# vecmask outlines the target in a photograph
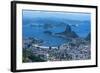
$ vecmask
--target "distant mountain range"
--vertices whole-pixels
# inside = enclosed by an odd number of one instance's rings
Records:
[[[53,24],[57,24],[66,23],[70,23],[71,22],[72,24],[72,20],[75,25],[75,23],[86,22],[90,22],[87,20],[75,20],[71,19],[59,18],[55,18],[57,17],[53,18],[50,17],[46,18],[41,17],[39,18],[32,19],[30,18],[31,19],[24,18],[23,21],[25,23],[31,23],[29,22],[34,23],[40,23],[45,24],[46,23]]]

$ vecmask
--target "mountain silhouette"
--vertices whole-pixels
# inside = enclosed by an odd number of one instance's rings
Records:
[[[91,34],[90,33],[86,36],[85,40],[90,41],[91,39]]]
[[[62,36],[62,37],[66,37],[67,39],[67,37],[72,38],[78,38],[79,37],[73,30],[72,32],[71,26],[67,24],[65,30],[63,32],[57,33],[55,34]]]

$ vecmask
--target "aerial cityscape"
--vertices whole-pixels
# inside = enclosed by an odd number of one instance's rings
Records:
[[[64,61],[81,60],[87,60],[91,59],[91,22],[90,24],[91,17],[89,13],[70,12],[64,12],[59,11],[61,12],[51,11],[43,11],[27,10],[23,10],[22,17],[22,49],[23,47],[22,56],[22,62],[26,63],[31,62],[46,62],[51,61],[49,62],[58,61]]]

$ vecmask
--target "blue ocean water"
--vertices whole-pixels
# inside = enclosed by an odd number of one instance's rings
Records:
[[[70,25],[71,28],[79,37],[84,38],[88,35],[89,32],[91,32],[90,14],[82,13],[61,12],[54,12],[38,11],[33,11],[23,10],[23,15],[22,19],[23,21],[22,32],[23,38],[33,37],[37,39],[42,40],[44,41],[43,45],[48,46],[58,46],[69,41],[67,38],[65,38],[59,37],[54,34],[59,33],[60,33],[64,31],[65,31],[66,25]]]

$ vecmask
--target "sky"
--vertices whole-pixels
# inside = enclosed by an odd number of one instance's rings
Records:
[[[91,19],[91,14],[90,13],[86,13],[72,12],[63,12],[59,11],[61,12],[47,11],[42,11],[28,10],[23,10],[23,17],[29,19],[43,18],[54,18],[52,17],[58,18],[69,19],[76,20],[85,21],[86,20],[87,21]]]

